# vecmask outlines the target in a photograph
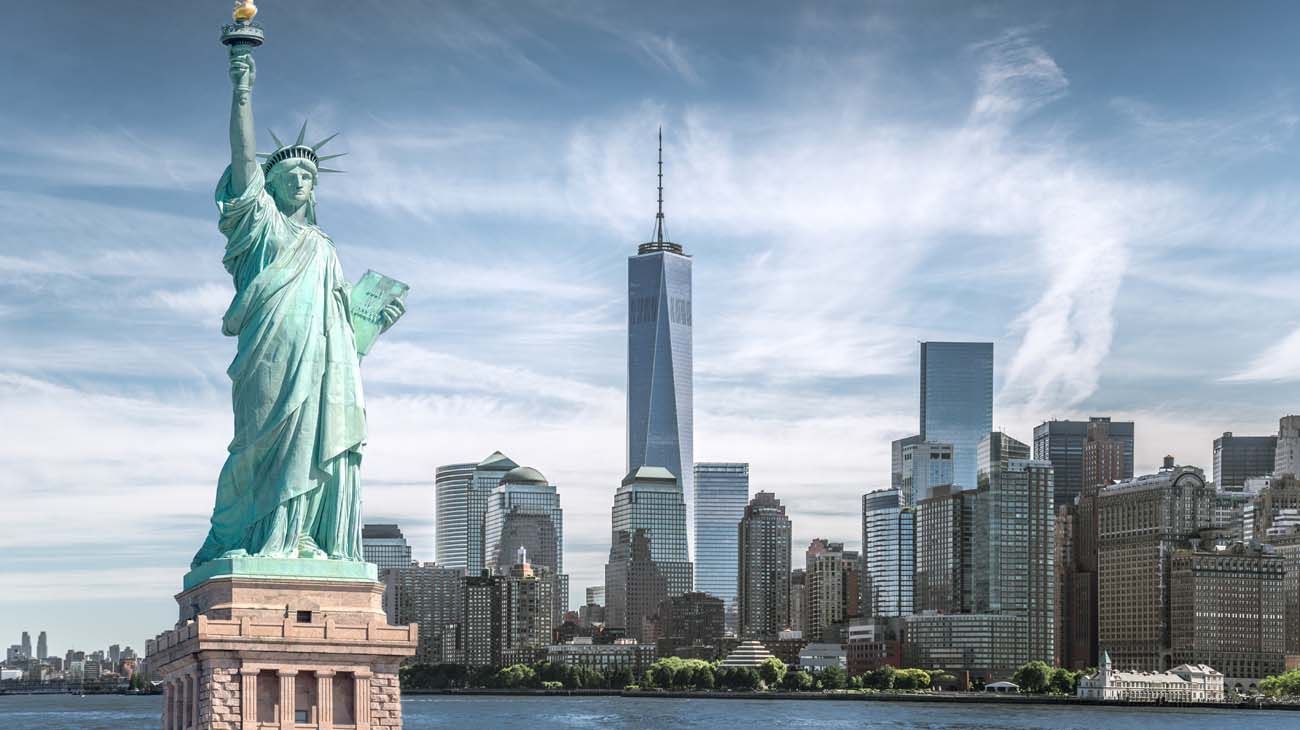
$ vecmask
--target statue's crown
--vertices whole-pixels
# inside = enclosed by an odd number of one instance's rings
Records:
[[[294,143],[286,145],[272,130],[268,130],[277,146],[276,152],[270,153],[258,153],[259,157],[265,158],[263,165],[263,174],[269,174],[273,167],[280,162],[296,159],[303,159],[311,161],[319,173],[341,173],[341,170],[322,167],[321,162],[343,156],[348,153],[343,153],[322,156],[318,155],[318,150],[334,138],[337,133],[331,135],[313,145],[304,144],[307,125],[305,120]]]

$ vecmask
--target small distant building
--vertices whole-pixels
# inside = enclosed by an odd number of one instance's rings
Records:
[[[595,644],[591,637],[577,637],[570,643],[547,646],[547,660],[552,663],[604,672],[609,670],[625,668],[638,675],[656,661],[656,647],[651,644],[642,644],[630,639],[618,639],[612,644]]]
[[[885,632],[876,624],[850,625],[847,630],[847,638],[844,646],[848,673],[854,676],[886,666],[902,667],[901,642],[896,639],[887,637]]]
[[[1164,672],[1127,672],[1114,670],[1108,653],[1103,651],[1101,666],[1096,674],[1079,679],[1077,696],[1086,699],[1117,700],[1135,702],[1220,702],[1224,700],[1224,676],[1209,666],[1198,664],[1184,664]]]
[[[725,657],[720,666],[725,667],[744,667],[755,668],[774,656],[761,642],[753,640],[743,642]]]
[[[799,665],[801,669],[812,672],[816,672],[832,667],[847,669],[847,655],[844,646],[840,644],[822,643],[810,643],[804,647],[799,656]]]

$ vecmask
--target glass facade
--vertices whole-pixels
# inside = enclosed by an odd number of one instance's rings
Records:
[[[862,496],[862,554],[866,586],[864,612],[871,617],[896,617],[913,613],[913,584],[915,569],[915,513],[904,503],[901,491],[890,489],[868,493]]]
[[[616,492],[612,515],[613,544],[619,542],[619,535],[632,535],[641,530],[649,541],[650,557],[666,580],[668,595],[675,596],[691,591],[693,587],[693,573],[687,551],[686,510],[681,488],[672,474],[662,467],[643,466],[629,474]]]
[[[951,444],[930,442],[914,442],[901,448],[901,485],[895,488],[900,490],[905,504],[911,506],[930,496],[935,487],[954,484],[953,446]]]
[[[694,465],[696,497],[695,550],[695,590],[724,599],[728,628],[735,629],[738,558],[737,527],[744,514],[749,497],[749,465],[745,463],[700,463]]]
[[[1027,648],[1030,660],[1055,661],[1055,610],[1056,578],[1055,565],[1056,521],[1053,494],[1053,469],[1050,462],[1026,460],[1029,446],[1001,433],[990,433],[981,444],[982,459],[975,513],[976,611],[983,613],[1007,613],[1025,616],[1028,620]]]
[[[1225,432],[1222,437],[1214,440],[1214,454],[1213,473],[1215,484],[1220,489],[1231,486],[1243,486],[1248,478],[1271,475],[1273,473],[1277,448],[1277,436],[1235,436],[1230,432]]]
[[[627,464],[629,473],[642,466],[663,467],[679,479],[687,512],[686,519],[688,530],[693,529],[695,500],[693,467],[692,261],[674,244],[667,246],[646,244],[628,261]]]
[[[451,568],[465,568],[467,564],[467,524],[466,511],[469,485],[473,478],[474,462],[437,466],[435,480],[435,560],[438,565]]]
[[[954,483],[968,489],[974,488],[977,482],[976,450],[981,439],[992,430],[993,362],[993,343],[969,342],[922,342],[920,364],[920,438],[924,441],[953,444]]]
[[[516,562],[519,548],[525,549],[532,565],[543,568],[553,577],[556,616],[561,618],[568,605],[568,576],[563,573],[563,513],[557,488],[549,484],[541,473],[529,467],[520,467],[507,473],[489,498],[484,520],[484,553],[488,569],[498,573],[507,573]]]
[[[1085,486],[1092,486],[1085,477],[1085,457],[1091,428],[1096,439],[1105,430],[1105,440],[1117,444],[1122,456],[1117,475],[1096,469],[1102,484],[1108,484],[1115,479],[1131,479],[1134,474],[1134,422],[1111,421],[1109,417],[1093,417],[1086,421],[1053,420],[1045,422],[1034,428],[1033,443],[1033,459],[1051,461],[1054,468],[1056,504],[1071,504]]]
[[[364,524],[362,530],[362,538],[363,560],[374,564],[381,570],[392,568],[404,568],[411,565],[412,550],[396,524]]]

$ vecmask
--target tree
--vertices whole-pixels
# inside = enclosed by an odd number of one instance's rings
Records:
[[[1290,697],[1300,695],[1300,669],[1296,669],[1281,674],[1267,677],[1260,682],[1259,689],[1266,695],[1274,697]]]
[[[1051,674],[1048,681],[1048,689],[1051,693],[1072,696],[1076,694],[1077,686],[1079,675],[1072,671],[1064,668],[1056,668]]]
[[[893,684],[894,688],[906,690],[917,689],[929,689],[931,681],[929,673],[920,669],[909,668],[898,670],[894,673]]]
[[[864,687],[886,691],[893,689],[895,685],[895,678],[896,672],[895,668],[889,665],[884,665],[868,673],[864,677]]]
[[[1023,665],[1013,674],[1012,681],[1018,685],[1021,691],[1027,693],[1039,694],[1047,691],[1049,680],[1054,669],[1041,660],[1034,660]]]
[[[769,657],[762,662],[757,669],[759,675],[767,687],[774,688],[780,685],[787,672],[787,667],[778,657]]]
[[[611,689],[616,689],[621,690],[634,683],[634,678],[632,670],[627,667],[616,667],[606,671],[604,676],[605,682],[605,686]]]
[[[844,669],[835,665],[824,668],[817,676],[818,683],[822,689],[829,690],[839,690],[845,687],[847,678]]]
[[[814,687],[815,681],[811,674],[806,671],[801,670],[799,671],[788,671],[783,678],[781,685],[784,689],[795,691],[806,691],[810,690]]]

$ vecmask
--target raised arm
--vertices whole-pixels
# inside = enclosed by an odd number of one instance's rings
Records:
[[[231,193],[237,196],[243,193],[254,176],[257,164],[255,146],[255,137],[251,95],[256,72],[252,55],[247,46],[231,46],[229,74],[233,84],[230,125],[231,165]]]

